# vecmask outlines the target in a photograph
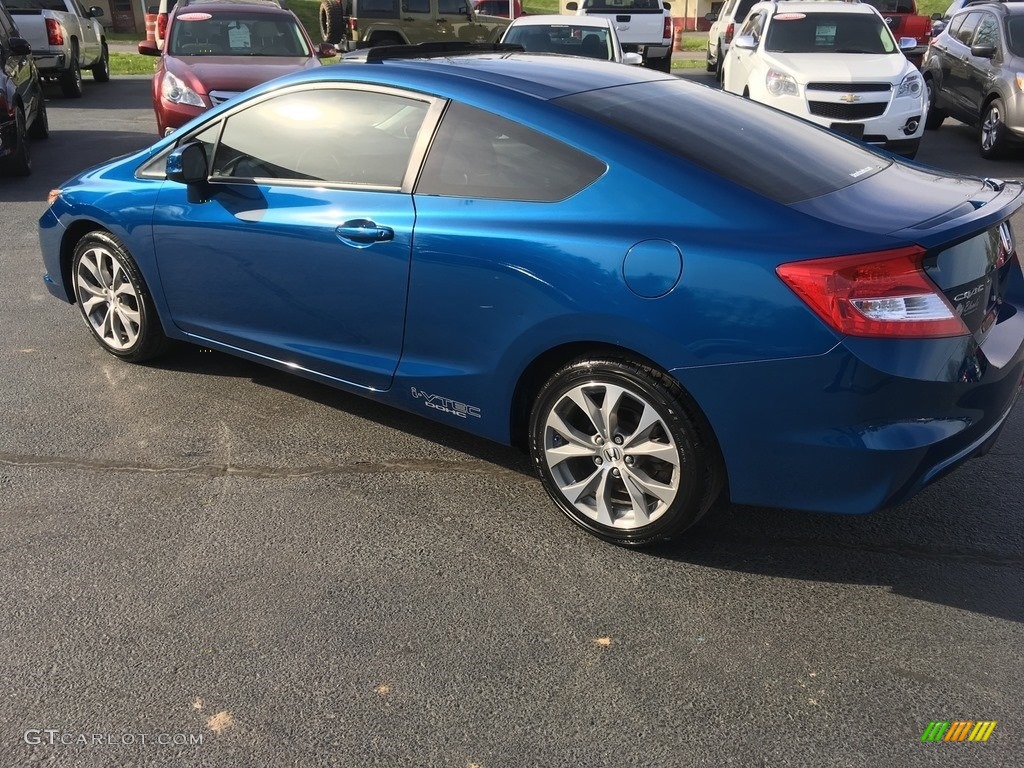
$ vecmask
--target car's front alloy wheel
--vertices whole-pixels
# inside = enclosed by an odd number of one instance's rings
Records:
[[[547,491],[563,511],[577,524],[604,539],[623,544],[642,545],[679,533],[694,524],[717,497],[721,484],[713,455],[681,402],[679,386],[669,377],[649,367],[625,360],[589,359],[573,362],[556,373],[540,391],[532,414],[530,436],[532,457]]]
[[[137,266],[125,247],[119,240],[109,233],[96,231],[88,234],[77,244],[72,261],[72,278],[76,299],[84,320],[94,336],[107,351],[120,358],[133,362],[139,362],[153,358],[163,351],[166,341],[151,299]]]
[[[1000,157],[1005,151],[1007,143],[1003,101],[997,98],[988,103],[984,111],[979,130],[979,148],[981,156],[986,159],[994,159]]]

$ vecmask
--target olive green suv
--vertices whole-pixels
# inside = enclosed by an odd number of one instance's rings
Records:
[[[322,38],[344,51],[381,45],[415,44],[431,41],[496,42],[510,22],[508,18],[478,15],[473,9],[469,0],[322,0],[319,17]]]

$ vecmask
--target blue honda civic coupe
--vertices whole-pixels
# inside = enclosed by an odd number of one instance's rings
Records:
[[[553,502],[580,527],[615,543],[637,545],[673,536],[691,526],[715,501],[861,514],[899,502],[994,443],[1018,395],[1024,373],[1024,276],[1008,221],[1024,200],[1021,184],[956,176],[909,164],[760,105],[650,70],[594,61],[494,51],[467,55],[398,49],[270,82],[208,112],[150,148],[87,171],[55,191],[39,225],[47,285],[53,296],[78,305],[86,326],[103,349],[128,362],[150,361],[173,339],[202,345],[302,375],[528,451]]]

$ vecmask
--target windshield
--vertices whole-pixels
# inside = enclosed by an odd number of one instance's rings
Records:
[[[742,98],[675,79],[644,82],[595,90],[558,98],[555,103],[621,130],[777,202],[789,204],[832,192],[863,180],[890,166],[893,160],[795,117]]]
[[[613,60],[613,54],[607,29],[579,26],[570,24],[544,25],[512,25],[502,42],[519,44],[528,52],[541,52],[580,56],[605,60]]]
[[[244,15],[213,15],[202,12],[186,12],[175,17],[171,27],[168,51],[173,56],[253,56],[304,57],[311,56],[311,52],[295,20],[291,16],[262,14]]]
[[[63,12],[67,12],[67,8],[63,0],[9,0],[3,4],[9,11],[18,10],[47,10]]]
[[[874,13],[779,13],[773,18],[766,35],[765,50],[781,53],[838,53],[861,54],[890,54],[900,52],[885,22]]]

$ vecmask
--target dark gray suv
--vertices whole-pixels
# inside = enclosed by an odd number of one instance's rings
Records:
[[[981,156],[990,159],[1001,156],[1013,145],[1024,141],[1024,3],[991,3],[967,6],[952,16],[947,27],[930,43],[921,67],[929,97],[929,109],[926,121],[926,128],[937,129],[948,115],[977,128]]]

